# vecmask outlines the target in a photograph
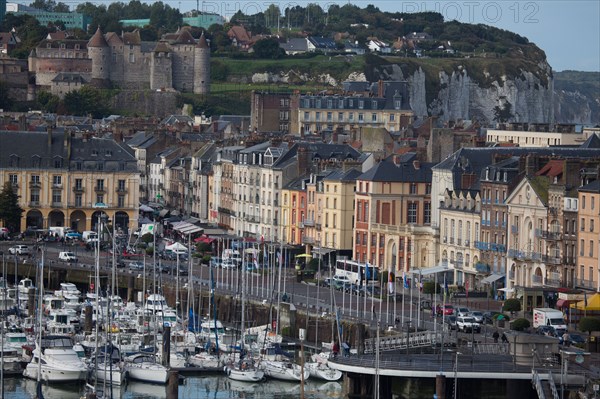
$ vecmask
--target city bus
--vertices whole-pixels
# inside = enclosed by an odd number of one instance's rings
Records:
[[[371,283],[378,283],[379,272],[378,268],[373,265],[369,264],[368,270],[365,264],[352,260],[342,260],[338,259],[336,262],[335,275],[347,277],[352,284],[360,284],[360,282],[366,275],[366,280]]]

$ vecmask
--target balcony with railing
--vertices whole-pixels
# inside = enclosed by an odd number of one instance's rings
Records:
[[[314,219],[305,219],[304,222],[304,226],[313,227],[315,224]]]
[[[594,289],[594,291],[597,287],[597,283],[593,280],[580,279],[576,279],[575,282],[576,287],[581,288],[590,289]]]
[[[41,188],[41,183],[38,181],[30,181],[29,183],[29,187],[32,188]]]
[[[85,191],[83,186],[73,186],[73,192],[78,193],[83,193]]]
[[[520,260],[526,260],[541,261],[542,257],[540,253],[527,251],[521,251],[513,249],[508,250],[508,256]]]
[[[98,186],[98,185],[94,187],[94,190],[98,193],[105,193],[106,191],[105,187],[103,186]]]
[[[302,239],[302,243],[307,244],[313,244],[315,243],[315,239],[312,237],[307,236],[303,236]]]
[[[117,187],[116,190],[117,194],[127,194],[128,190],[124,187]]]
[[[532,275],[531,278],[531,282],[532,286],[540,286],[543,284],[543,280],[542,276],[534,275]]]
[[[51,207],[54,208],[62,208],[62,202],[58,201],[59,202],[53,202],[55,201],[51,202]]]
[[[551,272],[547,274],[549,275],[544,279],[544,284],[545,286],[558,287],[562,286],[562,283],[560,273],[555,272]]]
[[[562,264],[562,258],[561,260],[560,256],[548,255],[543,255],[542,257],[542,261],[547,264],[558,265]]]
[[[28,201],[30,202],[28,204],[30,208],[36,208],[41,206],[41,205],[39,201]]]

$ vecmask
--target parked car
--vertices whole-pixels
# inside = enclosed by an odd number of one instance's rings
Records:
[[[330,278],[325,278],[322,282],[322,286],[326,287],[330,287],[332,283],[332,279]]]
[[[554,327],[550,326],[543,325],[538,327],[535,331],[536,334],[559,338],[559,336],[557,332]]]
[[[479,333],[481,330],[481,326],[477,323],[475,321],[472,317],[468,316],[458,316],[456,319],[456,323],[458,331],[465,332],[475,332]]]
[[[9,253],[13,255],[28,255],[30,254],[29,247],[26,245],[17,245],[9,248]]]
[[[456,316],[452,315],[447,315],[449,316],[445,316],[445,322],[449,329],[451,330],[455,330],[457,329],[457,325],[456,323],[457,319]]]
[[[453,305],[447,304],[443,305],[437,305],[436,312],[438,316],[447,315],[453,315],[454,313],[454,309]]]
[[[67,262],[74,263],[78,262],[78,259],[76,255],[72,252],[60,252],[59,255],[59,260]]]
[[[65,239],[72,240],[82,240],[82,234],[78,232],[74,231],[70,231],[65,234]]]
[[[483,324],[483,313],[480,311],[471,311],[469,315],[474,318],[477,323],[482,324]]]
[[[586,337],[581,334],[575,333],[569,333],[569,334],[571,345],[582,348],[584,347],[587,341]]]
[[[491,311],[485,311],[487,312],[483,312],[483,323],[486,324],[493,324],[495,319],[496,315],[502,314],[501,312]]]
[[[332,284],[334,288],[340,290],[345,287],[346,284],[350,284],[350,280],[347,276],[343,275],[335,275],[332,280]]]
[[[454,313],[457,317],[464,316],[466,316],[465,317],[470,315],[470,311],[469,308],[465,307],[455,307],[454,309]]]
[[[129,269],[132,270],[142,270],[144,269],[144,265],[143,262],[137,261],[133,261],[128,264]]]
[[[230,259],[226,259],[221,263],[221,267],[224,269],[235,269],[237,268],[237,264],[235,263]]]

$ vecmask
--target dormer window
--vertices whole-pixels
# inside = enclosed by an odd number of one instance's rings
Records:
[[[98,156],[98,151],[95,149],[93,149],[91,153],[92,156]]]
[[[61,43],[60,46],[61,49],[65,49],[66,47],[64,43]]]
[[[41,157],[37,155],[33,155],[31,159],[33,169],[34,168],[40,168],[41,166]]]
[[[105,155],[107,157],[113,156],[112,155],[112,150],[106,150]]]
[[[80,50],[80,45],[79,44],[75,44],[74,49],[76,50]]]

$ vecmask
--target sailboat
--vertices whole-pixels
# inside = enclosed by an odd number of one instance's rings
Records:
[[[241,296],[241,339],[240,344],[239,361],[235,357],[223,368],[229,378],[233,380],[247,382],[255,382],[262,381],[265,375],[264,371],[260,369],[252,357],[250,357],[244,347],[245,337],[245,274],[245,265],[243,265],[242,270],[241,285],[242,283]]]
[[[41,307],[43,295],[43,285],[41,282],[40,287],[38,307],[38,339],[30,361],[23,372],[24,376],[38,381],[38,385],[41,385],[41,381],[56,382],[77,381],[85,378],[87,371],[86,367],[73,348],[73,342],[70,336],[66,336],[50,335],[43,337],[42,330],[42,312]],[[44,253],[42,253],[40,268],[40,277],[39,281],[43,282]]]

